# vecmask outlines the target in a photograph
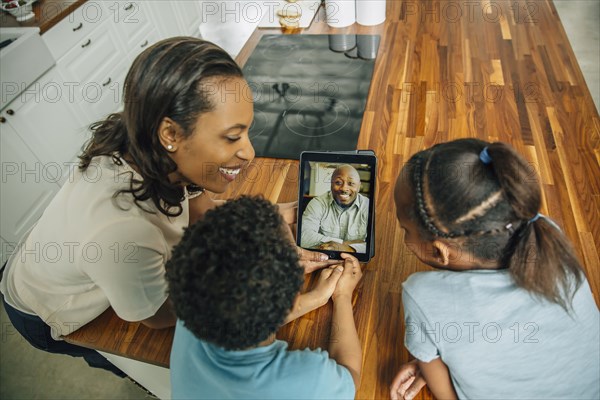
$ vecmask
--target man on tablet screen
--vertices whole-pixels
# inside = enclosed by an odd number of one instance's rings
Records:
[[[337,166],[332,175],[330,191],[313,198],[308,204],[303,214],[302,219],[301,246],[307,248],[362,253],[366,252],[366,241],[369,207],[369,198],[359,193],[361,186],[360,176],[355,168],[347,164]]]

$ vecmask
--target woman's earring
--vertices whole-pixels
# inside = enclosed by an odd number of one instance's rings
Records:
[[[167,146],[167,150],[169,151],[173,151],[174,148],[173,145],[169,144]]]

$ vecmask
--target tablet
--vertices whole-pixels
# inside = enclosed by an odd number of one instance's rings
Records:
[[[332,259],[341,259],[341,253],[352,253],[359,261],[368,262],[375,254],[374,228],[375,224],[375,202],[377,167],[377,158],[372,150],[358,150],[350,152],[303,152],[300,157],[297,244],[302,248],[325,253]]]

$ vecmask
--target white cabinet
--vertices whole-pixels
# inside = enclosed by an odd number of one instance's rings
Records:
[[[133,60],[140,52],[162,38],[194,34],[201,18],[198,1],[171,2],[165,1],[137,1],[86,2],[48,31],[42,37],[56,61],[56,65],[1,111],[2,167],[1,227],[2,261],[6,258],[7,251],[35,222],[70,173],[84,144],[90,137],[89,125],[121,109],[125,76]]]
[[[96,71],[109,68],[123,58],[123,50],[120,43],[119,38],[113,30],[111,21],[107,20],[90,33],[79,40],[65,56],[60,59],[57,64],[62,70],[65,77],[81,84],[87,83],[96,73]]]
[[[1,157],[2,175],[0,230],[2,240],[1,259],[5,260],[10,249],[33,225],[69,175],[74,162],[89,134],[86,125],[90,122],[78,103],[81,97],[84,71],[96,72],[97,64],[75,70],[80,75],[63,77],[58,66],[51,69],[4,108],[0,114]],[[108,14],[99,2],[87,2],[80,7],[43,35],[42,38],[56,61],[63,59],[74,48],[81,47],[94,31],[107,21]]]
[[[160,37],[155,23],[152,18],[151,3],[144,1],[118,1],[113,3],[108,7],[113,15],[112,18],[116,26],[117,33],[120,38],[128,59],[127,70],[137,55],[145,49],[158,41]]]
[[[140,1],[114,1],[107,6],[111,14],[111,18],[115,24],[119,35],[127,52],[140,43],[144,36],[150,31],[155,29],[152,21],[149,15],[149,3]]]
[[[49,173],[53,171],[59,171],[56,182],[61,183],[67,178],[68,171],[64,164],[75,159],[87,137],[85,121],[81,119],[76,107],[74,107],[76,100],[75,91],[73,87],[63,81],[55,67],[43,76],[13,101],[2,111],[1,115],[32,152],[41,163],[41,168]],[[23,184],[33,184],[29,180]]]
[[[57,63],[57,67],[63,79],[74,87],[75,102],[82,112],[87,124],[103,119],[109,114],[116,111],[120,108],[124,76],[129,64],[126,60],[126,54],[117,32],[113,21],[109,18],[102,23],[94,30],[79,40]]]
[[[146,1],[142,3],[148,6],[150,15],[157,28],[159,36],[159,39],[164,39],[170,37],[179,36],[183,35],[182,29],[179,24],[176,10],[172,1],[159,0],[161,1]]]
[[[200,0],[186,0],[168,1],[163,0],[159,1],[141,1],[142,5],[148,6],[150,16],[157,28],[160,39],[177,36],[187,36],[200,37],[200,26],[202,22],[202,9]]]
[[[159,35],[156,29],[153,29],[145,33],[145,35],[141,36],[128,52],[130,62],[130,66],[135,58],[144,50],[155,43],[159,40]]]
[[[89,34],[110,15],[100,2],[86,2],[62,20],[48,31],[41,36],[46,43],[55,60],[58,60],[79,41]]]
[[[200,26],[202,19],[201,1],[174,1],[173,5],[179,20],[181,34],[200,38]]]
[[[0,194],[0,234],[2,247],[0,249],[0,263],[4,263],[12,252],[20,239],[41,215],[47,205],[59,189],[57,179],[53,176],[56,172],[49,165],[42,162],[37,158],[17,133],[3,113],[0,125],[0,160],[2,180]]]
[[[161,1],[157,0],[112,1],[104,2],[86,2],[41,36],[56,61],[56,65],[1,111],[2,168],[1,223],[2,257],[3,262],[8,249],[30,228],[70,173],[84,144],[90,138],[89,125],[121,109],[125,76],[136,55],[162,38],[191,35],[199,37],[202,20],[202,2],[195,0]]]

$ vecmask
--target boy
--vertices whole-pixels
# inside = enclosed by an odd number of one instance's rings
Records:
[[[288,351],[286,342],[275,339],[275,332],[288,318],[303,282],[303,271],[298,262],[298,254],[285,233],[285,225],[274,205],[260,198],[243,197],[207,212],[204,219],[187,229],[166,267],[170,294],[178,318],[171,357],[171,373],[172,395],[173,399],[235,399],[328,398],[351,399],[360,380],[361,350],[352,313],[351,295],[362,275],[358,260],[346,254],[343,265],[333,266],[321,271],[318,286],[331,289],[328,294],[334,301],[332,324],[339,328],[333,330],[329,352],[318,350]]]

